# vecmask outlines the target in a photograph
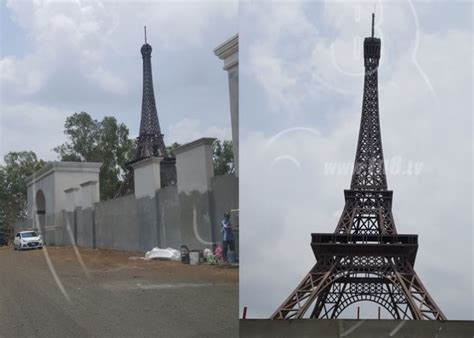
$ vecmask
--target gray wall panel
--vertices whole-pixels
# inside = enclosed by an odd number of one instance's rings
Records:
[[[177,249],[179,249],[182,244],[181,232],[180,231],[178,212],[179,208],[179,204],[176,186],[171,186],[157,191],[156,196],[156,202],[158,222],[158,230],[159,246],[163,248],[170,247]]]

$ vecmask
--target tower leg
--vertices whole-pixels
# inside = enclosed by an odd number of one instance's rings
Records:
[[[298,286],[275,312],[271,319],[299,319],[303,317],[313,303],[315,304],[309,318],[328,318],[335,319],[351,304],[361,301],[369,301],[377,303],[382,306],[396,319],[420,319],[447,320],[428,293],[408,260],[404,258],[388,258],[373,260],[368,257],[359,256],[334,258],[328,255],[323,261],[319,261],[305,277]],[[382,270],[384,275],[379,275]]]
[[[330,287],[327,287],[321,294],[319,297],[317,297],[316,303],[311,315],[310,318],[319,318],[320,315],[322,311],[325,306],[326,300],[329,293]]]
[[[394,273],[392,279],[394,283],[400,287],[404,294],[412,313],[413,319],[418,319],[445,320],[447,319],[431,297],[414,270],[411,264],[404,259],[399,259],[398,264],[394,264],[392,265]]]
[[[283,303],[272,315],[271,319],[301,319],[311,304],[324,290],[331,283],[330,278],[333,274],[334,269],[337,265],[339,260],[335,260],[331,257],[327,257],[323,263],[318,262],[304,278],[298,286]]]

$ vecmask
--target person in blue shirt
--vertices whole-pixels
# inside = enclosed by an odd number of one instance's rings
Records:
[[[225,212],[224,217],[224,218],[221,222],[221,229],[223,245],[223,258],[224,262],[227,262],[227,256],[228,248],[230,248],[230,250],[235,252],[235,245],[234,236],[232,228],[232,225],[230,221],[230,214]]]

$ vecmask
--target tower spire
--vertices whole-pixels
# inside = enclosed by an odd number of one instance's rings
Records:
[[[144,43],[141,48],[141,52],[143,61],[143,89],[140,128],[134,159],[127,163],[128,171],[124,182],[121,186],[116,198],[134,191],[134,176],[131,164],[152,157],[158,157],[162,158],[160,165],[160,179],[161,187],[175,185],[177,181],[176,174],[175,158],[167,153],[163,135],[160,128],[154,94],[151,59],[152,47],[147,42],[146,26],[144,26]]]
[[[372,13],[372,32],[371,36],[373,39],[374,35],[374,27],[375,17],[375,13]],[[146,30],[145,33],[146,35]]]
[[[141,48],[141,52],[143,60],[143,87],[142,106],[140,128],[139,136],[137,142],[137,148],[135,162],[150,157],[162,157],[160,168],[161,186],[163,187],[176,184],[176,173],[175,158],[167,153],[163,135],[161,131],[156,107],[153,83],[151,58],[152,48],[147,42],[146,25],[144,28],[145,39],[145,43]]]
[[[364,64],[365,68],[364,87],[362,107],[362,115],[359,132],[359,136],[353,173],[351,184],[351,189],[356,190],[387,190],[387,185],[384,164],[384,160],[380,128],[378,96],[378,69],[381,47],[381,40],[374,37],[374,20],[375,16],[372,12],[372,36],[364,39]]]
[[[146,26],[144,27],[145,37],[145,43],[141,48],[141,52],[143,60],[143,87],[142,104],[140,128],[137,149],[136,160],[138,160],[154,156],[165,156],[166,150],[160,128],[154,94],[151,59],[152,47],[147,43],[146,34]]]

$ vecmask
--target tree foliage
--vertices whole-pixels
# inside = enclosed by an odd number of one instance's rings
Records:
[[[45,165],[44,161],[38,160],[36,154],[31,151],[23,151],[19,152],[10,152],[4,158],[5,165],[0,165],[0,231],[10,232],[16,221],[25,219],[27,216],[27,195],[26,178]]]
[[[173,157],[175,156],[174,151],[177,148],[181,146],[182,145],[176,142],[174,142],[171,146],[167,146],[166,149],[166,151],[169,156],[173,156]]]
[[[126,168],[125,166],[133,157],[134,142],[129,137],[129,131],[125,124],[119,122],[113,117],[105,117],[100,121],[95,120],[86,112],[76,113],[66,119],[64,132],[67,136],[69,140],[54,149],[58,154],[62,161],[77,161],[102,162],[100,173],[100,191],[101,199],[104,200],[113,198],[121,185]]]
[[[222,141],[216,140],[213,145],[213,154],[214,174],[217,175],[230,174],[235,172],[234,164],[234,160],[232,146],[232,141],[226,140]]]

